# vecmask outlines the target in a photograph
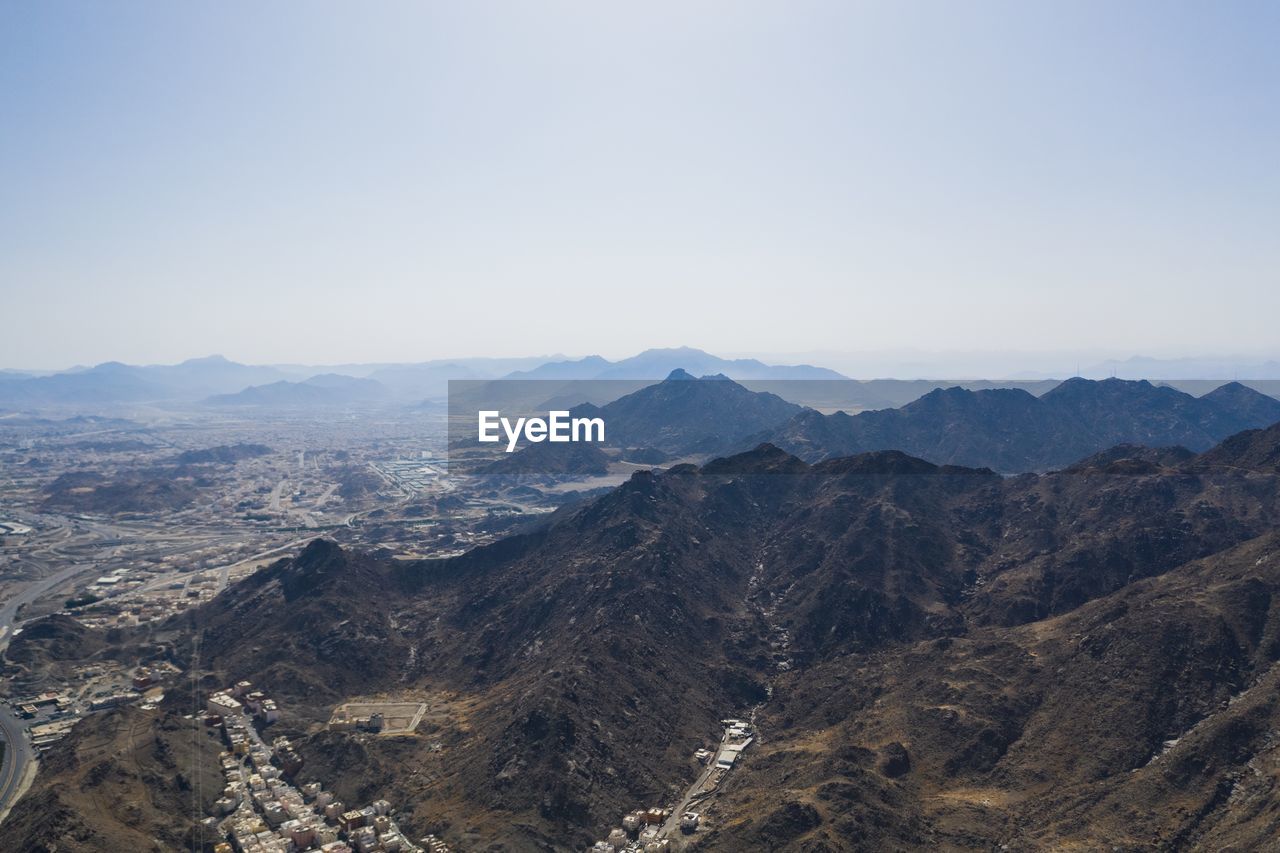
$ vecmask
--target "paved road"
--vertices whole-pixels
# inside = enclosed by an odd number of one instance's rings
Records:
[[[28,766],[35,756],[34,750],[25,733],[25,726],[13,713],[7,705],[0,705],[0,730],[5,742],[3,761],[0,765],[0,815],[5,815],[15,802],[23,778]]]
[[[660,827],[659,838],[675,839],[680,837],[679,823],[681,817],[685,812],[690,810],[694,803],[706,793],[706,787],[717,770],[716,763],[720,749],[730,741],[726,730],[720,742],[713,751],[707,767],[688,789],[666,822]]]
[[[22,780],[35,756],[35,751],[25,735],[26,726],[7,706],[0,704],[0,735],[6,746],[0,769],[0,816],[12,806]],[[4,650],[24,620],[19,618],[19,610],[74,580],[81,575],[103,571],[111,561],[105,562],[77,562],[27,585],[14,595],[0,603],[0,653]],[[75,558],[63,551],[80,544],[81,533],[71,534],[73,529],[84,531],[99,537],[90,544],[98,548],[135,541],[124,537],[131,534],[145,540],[151,535],[150,531],[139,533],[116,526],[85,519],[63,519],[65,526],[56,535],[62,541],[58,547],[52,547],[49,540],[37,551],[30,552],[23,559],[41,567]],[[243,562],[264,557],[308,541],[309,536],[264,551],[222,568],[219,588],[226,586],[230,567]],[[182,552],[190,547],[189,542],[153,550],[156,555],[164,556]],[[190,581],[190,576],[167,574],[147,584],[148,588],[171,582],[178,578]],[[285,485],[283,480],[277,487],[276,500]]]
[[[98,567],[92,563],[79,563],[63,569],[47,577],[29,584],[21,591],[4,602],[0,607],[0,651],[6,647],[14,629],[21,626],[16,617],[19,607],[29,604],[79,575],[95,571]]]
[[[4,704],[0,704],[0,734],[5,741],[4,762],[0,764],[0,816],[12,808],[28,764],[36,759],[36,753],[27,739],[27,726]],[[18,608],[30,603],[81,575],[98,569],[92,562],[82,562],[28,584],[15,596],[11,597],[0,606],[0,652],[8,647],[14,633],[23,624],[18,619]]]
[[[287,484],[287,480],[281,480],[274,488],[269,497],[269,511],[276,512],[281,512],[282,508],[280,504],[282,493]]]
[[[217,587],[219,593],[229,586],[229,574],[231,569],[252,561],[256,561],[280,552],[294,548],[310,541],[310,537],[304,537],[264,551],[251,555],[233,563],[224,566],[219,569],[219,581]]]
[[[5,814],[12,806],[29,763],[34,760],[35,753],[25,734],[25,726],[7,705],[0,704],[0,733],[5,743],[3,761],[0,765],[0,815]],[[50,576],[32,583],[0,605],[0,652],[6,647],[14,632],[22,624],[17,618],[18,608],[30,603],[81,574],[96,570],[96,565],[83,563],[68,567]]]

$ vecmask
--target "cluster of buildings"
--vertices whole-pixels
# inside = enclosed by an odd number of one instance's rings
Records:
[[[137,701],[142,695],[137,691],[129,690],[109,694],[93,699],[90,703],[90,711],[96,711],[107,710]]]
[[[668,853],[671,849],[671,840],[661,837],[662,828],[671,816],[672,809],[654,808],[636,810],[624,816],[621,828],[614,828],[605,839],[597,842],[590,849],[589,853],[616,853],[621,850],[630,853]]]
[[[47,691],[36,695],[12,699],[11,703],[20,717],[24,719],[32,719],[42,712],[53,716],[69,712],[73,704],[73,699],[51,691]]]
[[[143,708],[153,707],[164,695],[158,683],[177,670],[172,664],[164,661],[137,668],[131,675],[113,662],[76,667],[75,674],[84,681],[77,688],[64,681],[62,693],[51,690],[21,696],[8,700],[15,714],[26,724],[34,747],[41,753],[66,735],[83,713],[107,710],[146,699]]]
[[[742,751],[748,747],[753,739],[753,733],[749,723],[735,719],[726,719],[721,722],[725,727],[725,732],[719,748],[715,756],[715,766],[717,770],[726,771],[732,768]]]
[[[264,723],[274,719],[279,710],[275,702],[245,681],[209,697],[205,724],[221,726],[229,749],[220,756],[226,786],[215,806],[218,814],[205,823],[218,829],[226,839],[215,846],[215,853],[428,853],[449,853],[446,844],[430,835],[423,840],[425,848],[409,841],[394,821],[390,803],[382,799],[362,808],[350,808],[315,781],[297,786],[291,781],[302,768],[303,760],[286,737],[277,737],[268,745],[253,726],[254,718]]]
[[[143,692],[143,701],[140,707],[144,710],[150,710],[158,707],[165,696],[159,682],[179,673],[178,668],[170,662],[163,661],[137,668],[131,678],[131,689]]]
[[[624,816],[621,827],[613,829],[606,838],[595,843],[587,853],[667,853],[673,849],[671,838],[676,829],[686,835],[696,833],[702,822],[702,814],[690,808],[710,797],[733,766],[740,755],[753,741],[754,733],[750,723],[739,719],[721,720],[725,730],[716,749],[699,748],[693,757],[708,770],[701,772],[698,779],[688,792],[681,806],[684,810],[676,817],[672,809],[654,808],[635,810]]]
[[[15,713],[23,720],[28,722],[32,744],[38,752],[43,752],[67,734],[78,718],[72,697],[49,691],[38,694],[16,698],[10,703]]]
[[[212,576],[196,575],[154,588],[140,580],[127,578],[122,574],[131,570],[121,569],[112,574],[102,576],[84,590],[87,597],[70,613],[85,626],[103,629],[135,626],[163,619],[211,600],[218,593],[218,579]]]
[[[275,701],[267,697],[263,691],[254,689],[249,681],[240,681],[233,687],[210,695],[207,701],[207,713],[215,725],[230,716],[253,716],[266,725],[275,722],[279,716],[279,708]]]
[[[367,716],[353,716],[342,710],[338,710],[329,722],[329,728],[336,731],[348,731],[352,730],[375,733],[380,733],[386,724],[384,714],[376,712],[372,713]]]
[[[374,470],[406,492],[415,493],[431,490],[439,486],[445,475],[440,463],[431,460],[426,452],[422,452],[420,459],[401,459],[380,461],[369,463]]]

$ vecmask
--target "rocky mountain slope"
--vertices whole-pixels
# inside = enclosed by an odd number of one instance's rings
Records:
[[[1280,641],[1280,426],[1235,437],[1204,453],[1119,446],[1053,473],[1003,478],[986,469],[941,466],[891,450],[809,464],[771,445],[703,465],[640,473],[602,498],[559,512],[546,527],[446,560],[388,564],[321,542],[247,579],[165,629],[199,640],[199,665],[211,684],[244,677],[274,686],[310,772],[341,778],[353,797],[377,789],[401,804],[407,827],[439,832],[466,849],[581,849],[636,805],[673,801],[699,770],[690,753],[717,738],[720,718],[757,711],[758,738],[709,811],[705,849],[841,850],[1018,848],[1247,849],[1274,835]],[[428,737],[357,739],[313,727],[345,697],[408,690],[431,696],[444,715]]]
[[[696,377],[679,368],[662,381],[624,393],[602,406],[582,402],[569,409],[571,417],[601,419],[605,425],[603,446],[625,449],[624,458],[708,457],[743,440],[746,436],[779,426],[803,410],[773,393],[752,391],[721,375]],[[603,474],[607,461],[595,443],[527,444],[513,453],[503,453],[502,442],[481,448],[472,432],[476,410],[503,408],[497,399],[483,396],[453,409],[451,459],[485,476],[502,476],[526,481],[568,479]],[[483,455],[473,460],[465,457],[479,447]],[[515,383],[518,392],[539,383]],[[491,387],[501,391],[513,387],[499,383]],[[540,397],[546,390],[538,390],[534,397]]]
[[[651,447],[673,454],[708,453],[728,447],[747,436],[778,425],[802,411],[801,407],[770,393],[752,392],[722,375],[709,375],[696,378],[680,368],[671,372],[662,382],[646,387],[599,407],[588,404],[572,409],[573,416],[602,418],[606,425],[607,444],[623,447]]]
[[[89,717],[77,725],[69,736],[41,757],[37,783],[16,805],[0,827],[0,848],[27,853],[100,853],[125,850],[156,851],[203,849],[207,840],[210,850],[214,839],[198,825],[221,794],[223,784],[218,755],[222,747],[214,732],[182,713],[191,711],[175,702],[166,709],[148,712],[133,708],[119,709]]]

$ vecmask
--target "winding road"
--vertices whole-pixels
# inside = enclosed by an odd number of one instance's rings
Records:
[[[0,705],[0,734],[3,734],[4,744],[3,760],[0,764],[0,821],[7,815],[9,810],[16,801],[29,766],[35,756],[34,750],[25,733],[25,727],[7,705]]]
[[[3,738],[5,747],[0,769],[0,821],[16,801],[29,765],[35,759],[35,753],[26,735],[26,727],[7,705],[0,704],[0,734]],[[80,563],[66,568],[47,577],[31,583],[0,605],[0,651],[6,648],[15,631],[21,624],[17,618],[19,609],[82,574],[97,570],[94,563]]]

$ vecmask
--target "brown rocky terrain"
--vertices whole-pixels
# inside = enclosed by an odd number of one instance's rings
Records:
[[[38,780],[0,826],[0,849],[36,853],[89,853],[93,851],[166,851],[200,849],[205,845],[198,822],[206,816],[224,785],[217,756],[222,747],[213,730],[184,717],[177,704],[167,710],[144,711],[125,707],[86,718],[69,735],[41,758]]]
[[[197,638],[207,684],[249,677],[282,698],[307,769],[357,799],[378,790],[399,803],[410,829],[437,831],[466,849],[575,849],[586,845],[636,805],[671,801],[697,773],[689,754],[718,735],[719,719],[758,707],[759,739],[709,811],[705,850],[1020,849],[1253,849],[1276,828],[1274,662],[1280,655],[1280,542],[1279,426],[1238,436],[1205,453],[1121,446],[1054,473],[1002,478],[988,470],[935,465],[891,450],[808,464],[774,447],[659,474],[644,471],[601,498],[556,513],[549,525],[451,559],[391,564],[319,542],[230,588],[211,603],[165,627],[182,637],[173,654],[190,664]],[[404,690],[447,699],[448,714],[414,738],[370,738],[323,731],[318,723],[346,697]],[[6,823],[0,841],[25,838]]]
[[[68,512],[113,514],[136,513],[150,513],[179,510],[192,504],[200,494],[196,484],[197,475],[188,471],[165,470],[131,472],[110,480],[100,474],[89,472],[76,472],[60,476],[47,487],[47,497],[43,504],[46,509]]]

